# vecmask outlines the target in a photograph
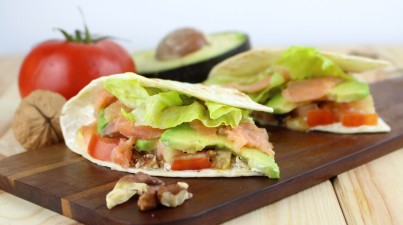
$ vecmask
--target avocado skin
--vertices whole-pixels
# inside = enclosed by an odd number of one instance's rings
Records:
[[[153,73],[142,73],[141,75],[151,78],[167,79],[171,80],[175,80],[183,82],[194,83],[198,83],[202,82],[207,79],[207,77],[210,71],[215,65],[228,58],[235,55],[240,53],[251,49],[250,40],[249,42],[249,38],[245,33],[245,41],[240,45],[228,51],[223,54],[207,59],[203,61],[188,65],[164,71],[160,71]]]

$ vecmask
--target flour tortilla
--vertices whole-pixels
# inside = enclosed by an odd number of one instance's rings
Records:
[[[335,133],[347,134],[362,133],[375,133],[386,132],[390,132],[391,130],[390,126],[381,118],[378,118],[378,124],[375,126],[370,126],[364,125],[366,126],[352,127],[348,127],[344,126],[340,123],[341,122],[327,125],[316,126],[312,128],[308,129],[311,131],[319,131]]]
[[[256,49],[241,53],[233,57],[227,59],[216,65],[209,74],[208,79],[218,76],[226,75],[230,75],[235,77],[240,76],[249,76],[264,71],[274,63],[283,53],[284,49]],[[342,70],[346,72],[359,73],[384,68],[390,66],[390,62],[380,60],[376,60],[367,58],[320,51],[319,53],[330,59],[339,66]]]
[[[212,78],[221,77],[219,76],[245,77],[260,73],[270,67],[283,53],[284,49],[255,49],[237,55],[227,59],[216,65],[209,74],[207,81]],[[389,62],[381,60],[376,60],[362,57],[346,55],[321,51],[319,53],[330,59],[340,67],[343,71],[347,72],[358,73],[385,68],[392,65]],[[339,123],[329,125],[319,126],[310,129],[308,130],[313,130],[337,133],[344,133],[348,134],[357,133],[365,133],[388,132],[392,129],[379,117],[377,126],[346,127]]]
[[[201,84],[192,84],[166,80],[152,79],[146,78],[133,73],[127,73],[123,74],[118,74],[99,78],[93,81],[85,87],[74,97],[69,100],[63,107],[60,122],[63,134],[67,147],[76,153],[99,165],[109,167],[112,169],[132,173],[143,172],[155,176],[178,177],[226,177],[249,176],[262,176],[261,173],[240,167],[227,170],[209,169],[205,169],[198,171],[168,171],[162,168],[157,169],[129,168],[124,168],[114,163],[98,160],[90,156],[87,151],[87,147],[82,137],[78,131],[83,125],[87,125],[94,121],[94,103],[98,93],[102,88],[102,82],[110,78],[127,79],[139,79],[141,84],[145,87],[153,87],[165,90],[173,90],[201,99],[219,103],[240,108],[268,112],[273,112],[272,108],[261,105],[254,102],[246,95],[234,89],[220,87],[218,86],[208,86]]]

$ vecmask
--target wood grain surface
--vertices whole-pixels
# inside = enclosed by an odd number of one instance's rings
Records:
[[[342,174],[337,177],[335,181],[335,189],[339,198],[346,219],[349,224],[403,224],[403,218],[402,214],[403,210],[403,189],[401,184],[398,180],[402,180],[403,174],[403,170],[394,169],[402,166],[403,150],[399,150],[355,169]]]
[[[261,225],[274,224],[278,225],[301,224],[312,224],[341,225],[346,224],[341,209],[337,203],[337,198],[332,186],[331,182],[328,180],[320,184],[307,189],[282,200],[276,202],[266,207],[264,207],[242,216],[224,223],[226,225],[246,224]]]
[[[105,167],[101,167],[91,163],[67,149],[64,145],[56,145],[45,148],[16,155],[2,160],[0,167],[0,187],[4,190],[66,216],[87,224],[175,224],[179,222],[189,224],[216,224],[238,216],[301,191],[403,146],[403,103],[398,103],[403,97],[403,92],[397,93],[393,91],[403,86],[403,78],[377,83],[372,86],[375,102],[379,102],[377,111],[384,120],[392,126],[392,132],[381,134],[370,134],[348,135],[317,132],[302,133],[280,128],[267,127],[271,141],[276,145],[276,159],[281,169],[281,178],[277,180],[260,177],[225,178],[162,178],[167,183],[175,183],[184,179],[189,185],[194,197],[182,206],[174,209],[161,208],[147,212],[139,212],[135,200],[130,201],[111,210],[106,209],[105,196],[112,189],[114,184],[125,173],[113,171]]]
[[[403,149],[393,152],[391,157],[387,155],[378,160],[371,162],[371,174],[378,179],[368,179],[367,173],[355,173],[360,167],[340,175],[334,180],[326,181],[282,200],[258,209],[226,222],[232,224],[266,224],[270,225],[281,224],[345,224],[345,217],[348,224],[372,224],[376,224],[376,220],[368,216],[368,208],[378,204],[383,204],[386,210],[370,211],[379,218],[386,217],[391,219],[384,220],[382,224],[401,224],[401,216],[397,213],[391,213],[402,211],[402,203],[403,179],[396,178],[393,174],[403,174],[401,163],[389,163],[389,159],[398,162],[403,162]],[[10,127],[12,116],[20,100],[18,93],[17,78],[19,67],[23,58],[21,54],[16,56],[0,56],[0,158],[11,156],[25,151],[16,141]],[[0,224],[80,224],[75,221],[19,198],[0,190]],[[350,46],[322,47],[322,49],[345,53],[353,52],[368,55],[387,60],[392,62],[393,67],[381,72],[369,73],[358,76],[361,81],[372,82],[402,76],[403,60],[403,46],[393,46]],[[377,195],[376,191],[366,187],[376,185],[387,200],[383,200],[381,197],[373,198],[372,195]],[[354,173],[359,182],[351,182],[349,176],[345,175]],[[370,207],[350,207],[356,203],[359,204],[363,202]],[[366,190],[365,194],[361,191],[352,192],[351,190],[362,190]],[[333,197],[336,188],[337,200]],[[338,181],[344,188],[338,188]],[[389,179],[379,179],[385,176]],[[394,194],[388,196],[388,192]],[[341,211],[342,207],[343,213],[336,213]],[[385,172],[384,168],[388,168]]]

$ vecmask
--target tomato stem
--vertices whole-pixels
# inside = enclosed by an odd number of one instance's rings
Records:
[[[73,42],[89,44],[97,42],[100,40],[104,39],[103,38],[93,39],[92,38],[86,23],[85,20],[84,14],[81,9],[82,8],[78,8],[80,13],[81,14],[84,25],[84,32],[81,31],[77,29],[74,33],[75,33],[75,37],[64,30],[60,28],[56,28],[56,30],[60,31],[68,42]]]
[[[67,41],[69,41],[73,42],[74,40],[74,39],[70,34],[63,30],[59,28],[54,28],[57,30],[61,32]]]

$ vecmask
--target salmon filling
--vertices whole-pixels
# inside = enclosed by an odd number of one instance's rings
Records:
[[[122,115],[121,111],[130,112],[132,109],[123,105],[116,97],[103,90],[99,95],[94,106],[94,110],[97,120],[91,124],[81,128],[86,143],[88,147],[88,153],[93,157],[100,160],[112,162],[126,168],[132,167],[139,168],[167,168],[173,170],[184,170],[191,169],[198,170],[207,168],[222,169],[226,169],[230,168],[240,160],[237,154],[241,152],[243,148],[252,148],[270,156],[274,156],[273,145],[269,142],[269,138],[266,130],[259,128],[251,121],[244,121],[240,123],[238,127],[234,128],[230,126],[206,127],[201,121],[197,120],[184,124],[193,130],[199,135],[209,140],[220,139],[226,140],[225,144],[218,147],[208,145],[201,149],[194,152],[184,149],[172,149],[163,144],[160,138],[168,129],[160,129],[142,125],[143,126],[136,125],[135,121],[130,120]]]

